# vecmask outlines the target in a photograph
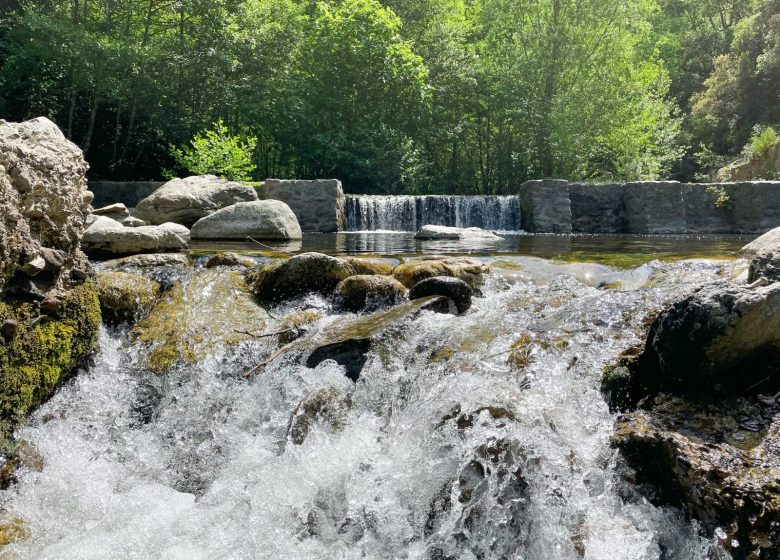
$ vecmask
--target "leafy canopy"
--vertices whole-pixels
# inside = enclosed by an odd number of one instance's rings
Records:
[[[239,136],[231,135],[223,121],[219,121],[212,124],[212,128],[195,134],[189,144],[179,148],[171,145],[170,150],[178,166],[197,175],[212,174],[222,178],[234,181],[249,181],[255,168],[252,158],[253,151],[257,143],[257,139],[253,137],[243,139]]]

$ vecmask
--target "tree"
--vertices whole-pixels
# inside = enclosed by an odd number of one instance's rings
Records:
[[[252,161],[253,152],[257,142],[256,138],[252,137],[244,139],[238,136],[230,134],[222,120],[212,124],[212,128],[201,133],[197,133],[188,145],[178,148],[171,146],[170,150],[178,166],[197,175],[210,174],[233,181],[251,181],[251,174],[256,168]]]

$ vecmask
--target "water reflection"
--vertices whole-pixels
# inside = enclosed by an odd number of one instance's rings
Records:
[[[232,242],[193,242],[192,250],[207,252],[226,250],[257,252],[278,251],[292,254],[313,251],[336,255],[364,253],[381,256],[397,256],[423,254],[522,255],[582,262],[595,262],[631,268],[653,259],[674,260],[688,258],[734,258],[741,247],[752,240],[754,236],[744,235],[558,235],[505,234],[500,242],[488,241],[467,242],[448,240],[423,241],[414,238],[414,234],[406,232],[345,232],[333,234],[307,234],[302,241],[282,243],[269,241],[240,243]]]

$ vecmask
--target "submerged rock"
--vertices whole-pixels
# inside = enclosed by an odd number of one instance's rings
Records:
[[[351,403],[349,397],[342,394],[333,388],[324,388],[315,391],[305,397],[294,409],[288,426],[287,437],[296,445],[302,445],[313,427],[318,424],[327,426],[334,431],[342,431],[346,424],[346,419]]]
[[[709,535],[720,533],[720,540],[735,559],[770,560],[780,557],[780,406],[765,404],[756,399],[735,398],[713,403],[694,402],[676,397],[658,398],[650,411],[641,410],[621,416],[617,423],[613,443],[637,473],[639,483],[649,485],[655,490],[654,501],[679,506],[701,522]]]
[[[350,312],[373,311],[386,307],[390,307],[406,300],[407,289],[392,276],[374,275],[357,275],[346,278],[335,287],[334,299],[338,307]]]
[[[326,360],[332,360],[346,368],[346,374],[352,381],[357,381],[367,360],[367,353],[381,345],[387,338],[393,338],[390,334],[404,329],[423,311],[428,310],[435,311],[436,303],[447,298],[432,296],[424,298],[353,320],[339,323],[325,333],[320,341],[309,354],[305,362],[307,367],[314,368]],[[451,309],[456,313],[454,302]]]
[[[129,268],[147,269],[161,267],[186,267],[190,265],[189,257],[185,254],[181,253],[156,253],[154,254],[139,254],[112,260],[101,263],[102,268],[112,270],[119,270]]]
[[[166,183],[146,198],[140,201],[132,213],[134,217],[147,221],[154,225],[172,222],[191,227],[200,219],[222,208],[241,202],[258,201],[258,196],[254,188],[244,184],[227,181],[211,175],[202,176],[193,176],[183,179],[176,178]]]
[[[343,260],[318,253],[305,253],[266,266],[259,270],[247,276],[247,283],[251,286],[252,290],[260,299],[268,301],[281,301],[299,296],[307,293],[316,292],[329,295],[341,281],[350,276],[355,275],[355,270],[350,264]]]
[[[234,239],[243,240],[250,238],[266,240],[280,240],[302,239],[301,228],[295,215],[286,203],[276,200],[261,200],[263,201],[242,202],[226,207],[200,219],[192,227],[192,239],[230,240]]]
[[[409,300],[415,300],[424,297],[436,295],[446,297],[454,301],[457,308],[458,314],[464,313],[471,307],[473,290],[466,282],[457,278],[444,276],[427,278],[417,283],[409,292]]]
[[[166,227],[157,226],[125,227],[114,220],[104,217],[99,217],[86,231],[82,240],[82,247],[86,252],[97,256],[106,255],[127,255],[136,253],[177,251],[187,249],[187,243],[178,235]]]
[[[421,258],[402,263],[393,269],[393,276],[409,289],[424,279],[439,276],[449,276],[463,280],[473,288],[477,287],[481,282],[483,275],[489,272],[490,268],[479,260],[463,257],[453,257],[449,258]]]
[[[476,227],[464,228],[452,227],[436,225],[424,225],[415,235],[415,239],[428,240],[451,240],[474,241],[502,241],[501,237],[491,232]]]
[[[176,283],[157,303],[146,318],[137,323],[130,334],[133,338],[149,347],[146,365],[155,372],[165,373],[178,362],[193,363],[203,358],[208,351],[219,346],[231,346],[254,338],[254,333],[262,333],[268,321],[268,314],[255,300],[244,284],[242,274],[232,271],[202,270]]]
[[[149,312],[160,293],[160,286],[157,282],[140,275],[116,271],[99,271],[97,278],[97,284],[103,319],[107,323],[135,322]]]

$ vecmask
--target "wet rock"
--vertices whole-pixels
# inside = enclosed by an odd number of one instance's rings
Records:
[[[315,391],[305,397],[295,408],[290,420],[287,433],[290,441],[297,445],[302,445],[312,428],[318,424],[327,426],[334,431],[341,431],[345,427],[347,414],[351,405],[349,397],[341,394],[334,388],[323,388]]]
[[[780,283],[753,289],[725,283],[717,283],[700,289],[690,296],[674,304],[661,313],[652,325],[643,349],[637,359],[627,362],[629,385],[623,389],[636,403],[637,399],[663,391],[670,391],[700,395],[714,392],[732,394],[780,391],[780,377],[768,367],[780,350]]]
[[[102,216],[113,219],[120,222],[130,217],[130,213],[124,203],[115,203],[98,209],[94,209],[91,213],[97,216]]]
[[[344,260],[354,268],[356,274],[363,275],[369,275],[373,274],[382,275],[391,275],[395,266],[381,260],[352,257],[344,257]]]
[[[88,269],[86,258],[79,249],[79,240],[84,230],[84,220],[89,204],[85,176],[87,167],[80,149],[68,140],[52,122],[45,118],[38,118],[22,123],[0,122],[0,293],[19,269],[26,265],[26,273],[36,275],[36,290],[44,294],[50,291],[65,290],[70,287],[71,273],[75,268]],[[44,248],[58,251],[66,257],[59,268],[41,269],[40,257],[45,261]]]
[[[445,276],[438,276],[424,279],[413,286],[409,293],[409,299],[413,300],[433,295],[442,296],[449,298],[455,302],[459,314],[465,313],[471,306],[473,290],[466,282],[457,278]]]
[[[771,251],[780,248],[780,226],[762,235],[750,243],[740,249],[740,254],[746,257],[753,257],[762,251]]]
[[[9,340],[15,337],[18,331],[19,327],[18,322],[12,319],[5,319],[0,325],[0,335],[7,340]]]
[[[247,276],[247,283],[251,286],[252,290],[261,300],[272,301],[281,301],[299,296],[307,293],[318,292],[329,296],[339,283],[346,278],[355,274],[354,268],[348,263],[340,259],[317,253],[305,253],[266,266],[259,270]]]
[[[263,333],[269,319],[268,313],[258,305],[244,283],[242,275],[237,272],[211,269],[196,271],[193,275],[176,282],[156,303],[147,317],[138,322],[131,331],[131,338],[147,345],[146,366],[158,373],[165,373],[178,363],[195,363],[216,347],[229,347],[254,338],[253,333]]]
[[[453,227],[434,225],[424,225],[415,235],[415,239],[428,240],[451,240],[474,241],[502,241],[501,237],[491,232],[476,227],[464,228]]]
[[[227,181],[211,175],[205,175],[171,180],[163,185],[148,197],[140,201],[133,212],[133,216],[156,225],[172,222],[191,227],[200,219],[222,208],[241,202],[257,201],[258,197],[254,188],[240,183]]]
[[[179,235],[161,226],[125,227],[110,218],[100,217],[86,230],[82,239],[82,248],[88,253],[96,256],[109,255],[126,255],[140,253],[178,251],[187,249],[187,244]]]
[[[473,288],[477,287],[481,282],[483,275],[489,272],[489,267],[476,259],[462,257],[444,258],[445,259],[425,258],[412,260],[398,265],[393,271],[393,276],[408,288],[411,288],[424,279],[439,276],[448,276],[463,280]]]
[[[29,530],[23,520],[17,517],[12,517],[4,516],[0,518],[0,548],[13,543],[22,542],[30,539],[31,535]]]
[[[227,267],[235,267],[254,268],[258,263],[250,257],[231,252],[223,252],[209,257],[205,262],[203,266],[206,268],[213,268],[222,266]]]
[[[767,560],[780,558],[780,406],[769,406],[753,398],[733,398],[718,402],[697,402],[673,396],[657,398],[650,410],[640,410],[620,416],[612,442],[637,474],[637,482],[652,489],[650,496],[656,503],[677,505],[701,522],[708,536],[719,533],[734,559]]]
[[[181,253],[160,253],[158,254],[139,254],[103,262],[102,267],[109,270],[119,270],[129,268],[147,269],[161,267],[188,267],[190,264],[189,257]]]
[[[410,323],[434,301],[439,298],[432,296],[404,304],[350,321],[340,322],[324,333],[318,344],[310,351],[305,362],[307,367],[314,368],[324,361],[330,359],[346,367],[346,375],[354,381],[358,379],[367,360],[367,353],[373,350],[378,352],[381,358],[383,353],[389,349],[384,344],[390,340],[396,341],[403,331],[410,327]]]
[[[447,297],[440,296],[438,297],[431,297],[431,299],[421,307],[421,309],[441,314],[457,315],[459,314],[457,305],[454,300]]]
[[[242,202],[226,207],[200,219],[192,228],[192,239],[229,240],[233,239],[244,240],[251,238],[255,239],[286,240],[302,238],[301,228],[295,215],[285,203],[275,200],[261,200],[263,201]]]
[[[140,275],[116,271],[99,271],[97,277],[97,285],[103,320],[110,324],[116,324],[124,322],[132,323],[144,316],[150,311],[160,293],[160,286],[157,282]]]
[[[354,275],[343,280],[335,287],[334,298],[337,306],[341,309],[352,312],[369,311],[375,311],[382,308],[393,306],[406,300],[407,289],[392,276],[374,275]]]

